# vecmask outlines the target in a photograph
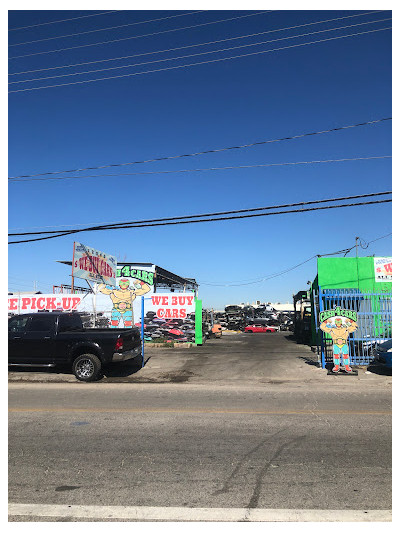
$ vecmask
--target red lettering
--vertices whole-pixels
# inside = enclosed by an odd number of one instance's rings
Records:
[[[188,306],[192,306],[193,304],[193,302],[194,296],[187,296],[186,299],[187,297],[187,302]]]
[[[7,301],[9,302],[8,309],[11,310],[17,310],[18,308],[18,299],[16,298],[11,298]]]
[[[62,300],[62,305],[63,309],[70,309],[71,307],[71,298],[69,297],[63,297]]]
[[[178,318],[178,309],[173,309],[172,312],[172,318]]]
[[[156,313],[158,318],[164,318],[164,310],[160,308],[158,308]]]
[[[179,296],[179,305],[185,305],[186,301],[186,296]]]
[[[46,299],[42,297],[41,297],[37,299],[37,306],[38,310],[44,310],[45,306],[45,303]],[[41,303],[42,301],[43,303],[43,304]]]
[[[36,308],[36,298],[31,298],[31,310],[35,310]]]
[[[183,309],[183,308],[179,310],[179,318],[183,319],[186,318],[187,312],[186,314],[186,309]]]
[[[168,296],[163,296],[161,297],[162,301],[162,305],[167,306],[168,304]]]
[[[386,272],[391,273],[392,273],[392,263],[388,263],[390,264],[385,264],[384,267],[386,271]]]
[[[75,309],[76,307],[79,303],[80,303],[81,299],[80,297],[72,297],[72,307],[70,308]]]
[[[160,305],[161,299],[161,297],[159,296],[152,296],[152,304],[154,305],[158,305],[156,306]]]
[[[57,309],[57,305],[56,307],[55,302],[56,298],[54,297],[50,297],[46,299],[46,308],[50,310],[55,310]]]
[[[29,302],[30,304],[30,298],[22,298],[22,307],[20,307],[24,310],[26,310],[28,307]]]
[[[172,296],[171,306],[172,305],[177,305],[177,298],[176,296]]]

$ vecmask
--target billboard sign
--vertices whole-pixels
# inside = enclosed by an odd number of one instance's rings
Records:
[[[110,327],[115,328],[121,327],[130,328],[140,317],[141,309],[140,296],[150,297],[154,293],[155,271],[155,266],[153,265],[143,269],[140,265],[125,264],[117,265],[116,274],[116,280],[115,287],[103,282],[98,285],[96,290],[97,294],[97,300],[105,312],[111,312]]]
[[[116,284],[116,277],[117,261],[115,257],[77,242],[74,242],[74,246],[72,270],[72,276],[99,283],[115,286]]]
[[[375,282],[392,282],[392,257],[374,257],[374,262]]]
[[[14,296],[8,296],[8,311],[15,314],[20,314],[44,311],[68,311],[77,310],[85,295],[70,295],[38,294],[26,295]]]

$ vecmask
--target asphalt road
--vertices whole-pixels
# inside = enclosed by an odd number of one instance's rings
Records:
[[[131,377],[132,382],[122,383],[112,376],[94,384],[21,382],[9,384],[9,481],[10,521],[69,521],[202,520],[310,520],[314,521],[331,520],[389,520],[391,504],[391,391],[388,377],[371,374],[332,377],[301,358],[306,354],[282,336],[244,338],[242,344],[216,341],[196,350],[207,349],[195,359],[186,349],[170,351],[169,370],[152,368],[152,382],[139,383],[141,369]],[[183,371],[192,373],[184,382],[166,382],[166,374]],[[242,359],[246,373],[242,382],[230,365]],[[224,368],[229,379],[225,382],[220,378]],[[295,367],[284,374],[289,362]],[[301,372],[304,380],[294,379]]]

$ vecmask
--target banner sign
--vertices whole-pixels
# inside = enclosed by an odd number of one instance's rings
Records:
[[[186,293],[175,293],[169,293],[153,294],[150,299],[145,299],[144,306],[144,341],[181,342],[195,342],[196,330],[196,307],[195,296],[192,292]],[[141,321],[134,324],[141,328]],[[202,315],[200,309],[200,330]]]
[[[152,295],[151,299],[146,306],[146,311],[154,311],[158,319],[186,319],[187,315],[195,312],[195,307],[194,294],[178,293],[167,293],[169,294]]]
[[[375,282],[392,282],[392,257],[375,257],[374,260]]]
[[[117,261],[115,257],[89,247],[75,241],[74,246],[72,272],[72,276],[100,283],[103,283],[114,286],[116,285],[116,275]]]
[[[8,296],[8,311],[17,314],[21,314],[42,311],[69,311],[76,310],[83,299],[84,295],[64,295],[44,294],[36,294],[34,295]]]

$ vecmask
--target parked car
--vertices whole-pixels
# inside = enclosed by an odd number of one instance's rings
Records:
[[[377,345],[374,351],[375,360],[383,364],[388,368],[392,368],[392,340],[389,340]]]
[[[272,326],[264,325],[258,325],[254,324],[256,325],[250,325],[245,327],[244,330],[245,333],[266,333],[273,332],[277,331],[278,328]]]
[[[39,312],[35,313],[16,315],[8,320],[9,354],[8,364],[12,366],[53,367],[59,364],[70,364],[76,378],[81,381],[95,381],[101,374],[102,367],[106,364],[123,361],[137,357],[141,354],[141,340],[138,328],[121,329],[115,328],[83,328],[81,316],[77,313],[51,312]]]

